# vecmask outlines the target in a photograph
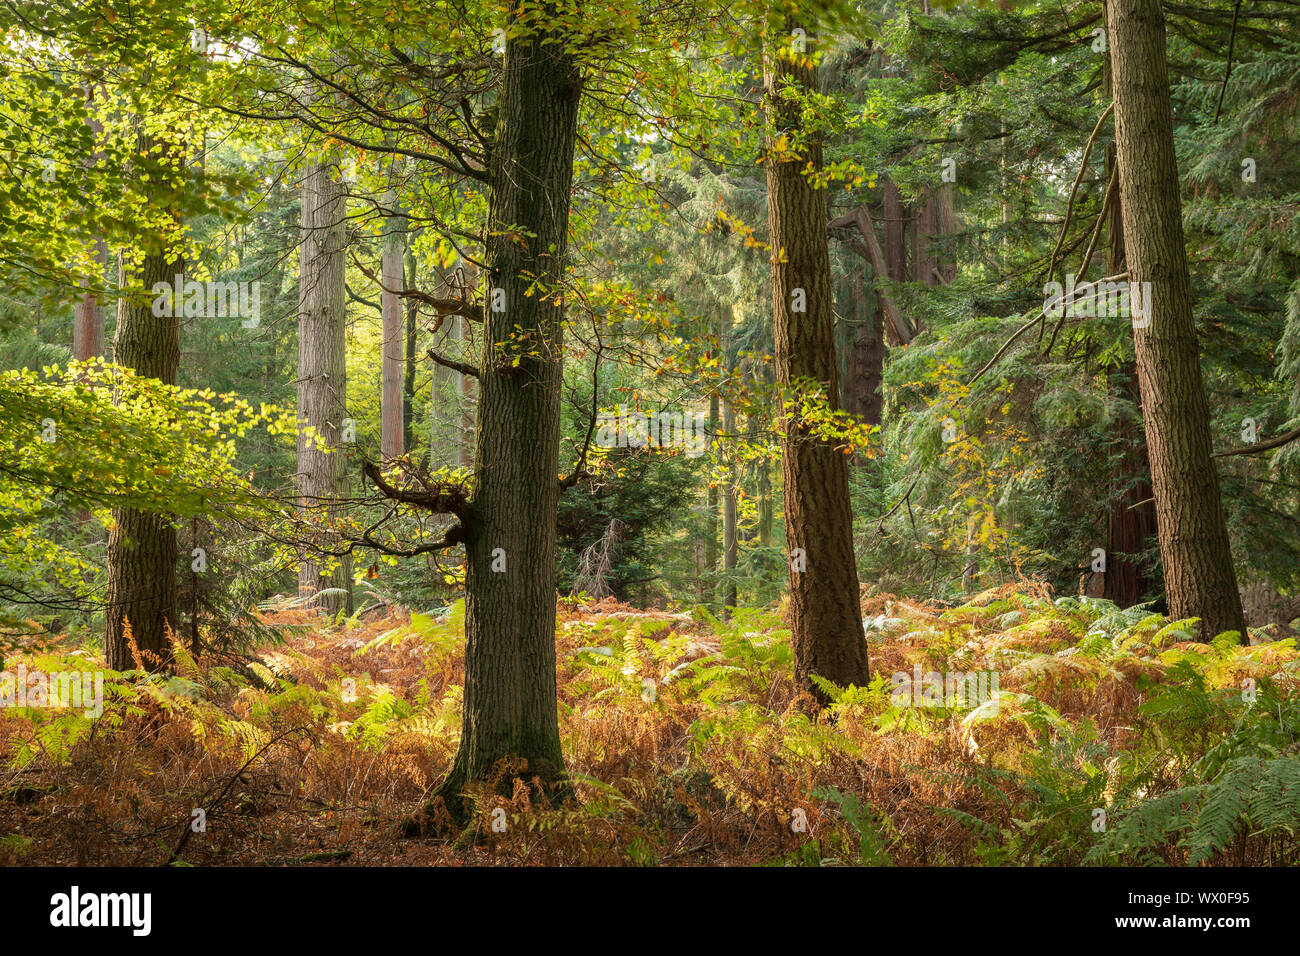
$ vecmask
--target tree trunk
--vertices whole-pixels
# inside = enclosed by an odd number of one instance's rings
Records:
[[[316,164],[305,170],[302,185],[302,239],[299,290],[298,425],[313,427],[328,450],[322,451],[301,432],[297,443],[297,491],[300,508],[329,516],[334,500],[346,492],[346,458],[343,448],[346,408],[346,300],[345,295],[346,195],[334,164]],[[304,559],[299,570],[299,593],[312,594],[325,589],[340,589],[347,593],[322,595],[317,605],[335,615],[342,607],[351,612],[351,561],[345,556],[330,573],[323,573],[318,561]]]
[[[803,94],[818,91],[817,67],[805,59],[796,62],[772,44],[765,65],[765,96],[769,119],[766,165],[772,269],[776,372],[782,395],[782,446],[787,545],[792,554],[790,581],[790,617],[797,686],[824,705],[828,698],[810,679],[814,674],[840,685],[865,685],[868,678],[867,652],[861,617],[845,456],[828,442],[810,433],[785,402],[787,390],[812,380],[831,409],[839,408],[825,196],[804,175],[805,165],[819,171],[823,163],[820,136],[800,129],[802,118],[798,103],[781,97],[780,91],[791,85]],[[804,154],[778,153],[774,145],[782,133],[791,134],[788,143],[806,135]],[[797,26],[789,20],[787,34]]]
[[[92,279],[84,279],[81,284],[87,289],[77,301],[74,316],[73,347],[73,358],[81,362],[104,355],[104,309],[93,292],[88,291],[93,282],[102,281],[104,267],[107,262],[107,248],[101,239],[96,243],[97,249],[95,260],[100,268],[100,273]]]
[[[1164,19],[1159,0],[1110,0],[1107,9],[1114,93],[1116,137],[1123,224],[1130,283],[1150,283],[1149,327],[1134,329],[1135,346],[1169,612],[1175,618],[1199,617],[1204,640],[1229,629],[1246,633],[1211,449],[1208,405],[1202,381],[1184,241],[1167,72]]]
[[[497,136],[491,153],[489,211],[485,233],[486,287],[475,465],[476,491],[467,528],[466,672],[461,741],[450,773],[435,793],[457,819],[464,816],[463,792],[468,785],[485,784],[508,794],[514,778],[529,779],[540,792],[566,793],[557,711],[555,631],[556,593],[556,539],[563,326],[562,283],[565,275],[571,190],[581,76],[564,38],[536,25],[507,38],[500,88]]]
[[[382,331],[381,392],[381,452],[384,459],[398,458],[403,454],[405,437],[403,395],[404,335],[401,298],[395,291],[402,288],[404,242],[403,221],[398,211],[388,218],[381,267],[382,282],[381,297]]]
[[[886,272],[889,279],[895,281],[904,281],[907,276],[907,217],[901,194],[897,186],[888,179],[885,184],[884,215]]]
[[[475,432],[476,420],[474,378],[457,371],[455,377],[460,411],[459,448],[459,465],[467,469],[473,465],[473,436]],[[468,362],[473,358],[469,353],[468,319],[462,316],[455,316],[455,335],[458,342],[458,356],[460,360]],[[470,263],[464,263],[465,286],[467,290],[478,287],[478,271],[476,266]]]
[[[403,394],[403,447],[408,450],[414,448],[414,439],[413,422],[416,387],[416,361],[418,302],[412,298],[405,307],[405,336]],[[408,242],[405,257],[405,270],[402,278],[405,288],[416,288],[415,256]]]
[[[737,510],[736,483],[737,471],[734,456],[728,455],[725,482],[722,493],[723,559],[723,569],[725,574],[723,603],[725,620],[730,620],[730,610],[737,606],[737,587],[733,575],[738,563]],[[734,441],[735,421],[734,409],[730,400],[723,400],[723,432]]]
[[[950,183],[943,183],[935,193],[937,235],[944,238],[953,236],[957,230],[954,186]],[[938,279],[944,284],[953,282],[957,274],[957,264],[948,250],[940,250],[939,257]]]
[[[1118,423],[1114,437],[1118,453],[1111,479],[1110,499],[1111,505],[1106,549],[1107,561],[1102,595],[1121,607],[1130,607],[1141,602],[1153,586],[1153,581],[1140,556],[1157,529],[1155,505],[1152,496],[1146,451],[1139,424],[1126,418]],[[1113,377],[1112,390],[1140,409],[1142,400],[1135,365],[1126,362]]]
[[[176,526],[171,516],[129,508],[115,508],[109,536],[107,556],[108,572],[105,647],[110,669],[127,670],[141,666],[153,671],[169,667],[172,655],[169,633],[175,626],[177,542]],[[138,295],[120,298],[114,345],[114,362],[171,385],[176,385],[180,358],[179,329],[180,303],[175,303],[171,316],[154,316],[151,297]],[[170,257],[161,249],[146,252],[138,269],[132,271],[123,259],[119,279],[120,289],[151,290],[155,282],[173,283],[175,275],[184,271],[184,260]]]
[[[728,451],[723,457],[723,483],[721,491],[722,519],[723,619],[729,620],[731,611],[737,604],[737,590],[732,573],[736,568],[738,556],[736,483],[738,475],[737,462],[733,451]],[[729,355],[734,323],[734,307],[728,303],[722,308],[719,342],[723,366],[729,380],[735,371],[734,362]],[[735,412],[730,398],[724,395],[720,398],[722,415],[721,432],[729,443],[735,442]],[[734,449],[734,444],[728,444],[728,449]]]
[[[77,302],[74,312],[73,347],[73,358],[78,361],[87,361],[104,355],[104,309],[93,292],[88,290],[95,284],[102,282],[109,261],[107,247],[103,239],[97,239],[94,262],[97,267],[95,276],[82,279],[81,286],[87,290]],[[93,112],[86,122],[96,140],[102,132],[102,124],[93,116],[94,88],[86,88],[86,106]],[[104,161],[103,152],[97,149],[84,163],[88,171]]]
[[[719,555],[718,535],[719,531],[719,489],[716,481],[710,481],[706,498],[706,504],[708,517],[704,553],[706,572],[704,578],[703,601],[711,606],[715,606],[716,596],[716,573],[718,569]],[[709,428],[713,439],[712,449],[713,455],[712,459],[716,467],[720,447],[716,437],[721,430],[720,401],[716,387],[710,394]]]
[[[868,296],[867,285],[860,271],[854,270],[849,277],[850,299],[847,311],[853,318],[847,379],[844,389],[844,403],[847,410],[868,424],[878,426],[882,421],[883,400],[881,392],[884,356],[884,312],[879,295]],[[864,464],[868,460],[864,455],[854,456],[854,463]]]
[[[1111,479],[1110,499],[1111,507],[1106,547],[1107,563],[1103,579],[1103,597],[1126,609],[1138,603],[1153,589],[1152,575],[1140,556],[1156,531],[1156,514],[1150,486],[1150,469],[1139,422],[1126,416],[1118,422],[1113,438],[1117,452]],[[1116,193],[1107,212],[1107,248],[1104,275],[1117,275],[1126,269],[1121,201]],[[1114,405],[1141,410],[1141,396],[1135,362],[1126,361],[1117,372],[1107,378]],[[1109,182],[1116,163],[1115,145],[1112,141],[1107,151],[1105,180]]]
[[[938,260],[931,239],[938,235],[938,209],[934,193],[924,196],[918,208],[915,233],[914,264],[914,280],[931,286],[938,284]]]

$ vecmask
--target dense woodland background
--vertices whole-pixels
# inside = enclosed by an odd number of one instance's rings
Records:
[[[1013,2],[494,2],[151,0],[128,4],[5,1],[0,23],[0,669],[102,674],[103,715],[15,699],[16,685],[0,683],[0,862],[53,863],[1295,864],[1300,817],[1300,467],[1300,2]],[[988,701],[921,698],[926,674],[994,673],[1001,689]],[[1105,296],[1054,311],[1050,283],[1148,287],[1145,309]],[[638,414],[678,425],[669,443],[623,427]]]

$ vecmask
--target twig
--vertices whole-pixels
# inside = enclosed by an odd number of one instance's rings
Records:
[[[906,502],[910,499],[911,494],[919,480],[919,475],[912,482],[904,496],[887,512],[882,516],[878,524],[878,533],[882,534],[886,533],[883,526],[885,521]]]
[[[1239,13],[1241,5],[1241,0],[1236,0],[1234,6],[1229,45],[1224,79],[1220,89],[1216,104],[1214,119],[1215,124],[1219,122],[1221,108],[1233,65],[1233,56]]]
[[[1105,121],[1113,111],[1115,103],[1111,102],[1102,113],[1086,143],[1078,172],[1072,186],[1067,206],[1067,210],[1060,234],[1050,260],[1047,275],[1050,280],[1055,268],[1059,254],[1069,230],[1075,198],[1079,187],[1084,176],[1093,146]]]
[[[291,728],[275,736],[249,758],[231,777],[221,792],[206,810],[214,810],[220,805],[244,771],[272,746],[279,741],[291,734],[308,730],[306,725]],[[186,818],[183,834],[168,860],[168,864],[176,861],[188,842],[193,831],[190,819]]]
[[[1048,306],[1044,306],[1034,318],[1015,332],[1003,345],[988,363],[977,372],[967,383],[967,387],[971,386],[995,364],[999,361],[1011,346],[1020,336],[1046,316]],[[1102,282],[1115,281],[1126,278],[1129,274],[1125,272],[1097,280],[1098,283]],[[1097,283],[1087,283],[1083,285],[1094,285]]]
[[[582,448],[577,462],[571,474],[560,479],[559,486],[561,491],[567,490],[587,475],[586,468],[586,460],[598,419],[599,367],[604,347],[597,324],[593,320],[593,331],[596,337],[597,348],[593,363],[592,378],[592,410]]]

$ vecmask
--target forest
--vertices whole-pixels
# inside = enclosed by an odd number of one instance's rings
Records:
[[[1300,863],[1300,0],[0,0],[0,865],[7,867],[1119,867],[1240,868]]]

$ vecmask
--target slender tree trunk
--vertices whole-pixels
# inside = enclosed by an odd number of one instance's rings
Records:
[[[172,516],[128,508],[113,509],[107,554],[108,573],[106,621],[106,652],[110,669],[127,670],[140,666],[152,671],[170,666],[172,651],[169,637],[176,625],[176,596],[177,532]],[[160,244],[158,249],[146,252],[138,268],[133,270],[123,257],[119,270],[119,288],[136,290],[136,295],[120,298],[114,345],[114,362],[134,369],[138,375],[150,377],[171,385],[177,384],[180,354],[179,331],[180,303],[174,303],[173,315],[154,316],[151,297],[139,293],[162,281],[171,286],[176,275],[184,271],[184,260],[169,255]]]
[[[486,240],[484,347],[480,370],[474,501],[467,530],[466,670],[462,736],[452,769],[436,793],[456,817],[464,816],[463,792],[468,785],[485,784],[509,793],[514,778],[528,779],[544,791],[565,792],[556,692],[556,541],[563,323],[562,285],[566,268],[569,213],[581,75],[563,36],[551,33],[532,15],[529,23],[507,40],[500,86],[497,134],[491,156],[491,184]],[[517,7],[511,14],[517,29],[522,15]]]
[[[405,309],[405,350],[403,376],[403,447],[409,450],[414,448],[414,438],[413,421],[416,386],[416,363],[418,305],[416,299],[411,299]],[[408,244],[405,259],[405,270],[402,277],[406,288],[416,288],[415,257]]]
[[[302,185],[302,239],[299,290],[298,424],[313,428],[328,450],[322,450],[300,433],[297,446],[299,507],[329,516],[334,500],[346,492],[346,458],[343,447],[346,410],[346,300],[345,293],[346,195],[335,165],[318,163],[305,170]],[[351,611],[351,561],[344,557],[330,574],[323,574],[319,562],[304,559],[299,570],[299,591],[305,595],[328,589],[340,589],[347,593],[322,596],[318,605],[334,615],[341,607]]]
[[[769,462],[764,456],[755,460],[756,476],[757,510],[757,540],[760,547],[765,548],[771,547],[774,518],[773,500]],[[751,429],[756,431],[760,424],[759,420],[751,419]]]
[[[782,393],[784,494],[787,544],[792,553],[790,581],[790,617],[797,686],[823,704],[828,698],[810,679],[815,674],[840,685],[865,685],[868,678],[867,650],[862,625],[845,456],[826,441],[812,434],[785,403],[786,391],[813,382],[831,409],[839,408],[825,196],[804,175],[805,168],[822,169],[821,137],[802,128],[801,109],[780,94],[789,86],[804,94],[818,91],[817,67],[803,58],[791,59],[779,41],[768,46],[765,68],[765,96],[769,119],[766,166],[771,244],[776,371]],[[776,150],[778,136],[797,133],[788,142],[804,137],[805,150],[799,155]],[[787,35],[798,25],[790,19]]]
[[[884,206],[883,211],[885,235],[885,250],[886,270],[888,278],[894,281],[904,281],[907,277],[907,216],[900,190],[890,179],[885,182]]]
[[[844,403],[847,410],[868,424],[879,426],[882,421],[883,399],[881,393],[884,356],[884,314],[879,295],[869,296],[866,282],[861,272],[855,270],[849,277],[850,299],[847,310],[853,317],[847,380],[844,389]],[[854,456],[854,462],[861,464],[869,460],[862,456]]]
[[[757,517],[757,536],[760,547],[765,548],[771,547],[775,512],[771,476],[771,465],[765,456],[756,459]],[[755,378],[761,394],[770,396],[773,377],[770,365],[762,362],[755,368]],[[756,434],[761,433],[766,427],[767,414],[759,413],[750,417],[750,430]]]
[[[736,481],[737,477],[736,464],[733,456],[728,456],[726,476],[722,494],[723,552],[723,568],[725,576],[723,600],[724,618],[730,620],[730,611],[737,606],[738,592],[733,575],[738,564],[738,542]],[[731,402],[723,400],[723,431],[729,436],[734,435],[735,425],[734,409]]]
[[[955,203],[955,192],[952,183],[945,183],[939,187],[936,197],[937,208],[936,215],[936,223],[939,237],[952,237],[957,231],[958,225]],[[949,283],[955,280],[959,266],[949,250],[940,250],[939,280],[943,283]]]
[[[729,620],[731,609],[737,605],[737,589],[732,574],[737,566],[738,554],[736,483],[738,475],[735,454],[728,452],[724,459],[724,481],[721,491],[722,517],[723,613],[724,620]],[[722,353],[723,366],[727,369],[729,379],[735,370],[733,360],[729,357],[734,321],[734,307],[728,303],[722,308],[719,345]],[[729,443],[734,443],[735,425],[734,407],[728,397],[724,395],[721,399],[722,431]]]
[[[1228,629],[1246,633],[1211,449],[1208,406],[1201,373],[1184,240],[1167,71],[1164,18],[1159,0],[1110,0],[1106,7],[1114,89],[1116,138],[1125,243],[1131,282],[1150,283],[1149,328],[1135,327],[1134,335],[1169,612],[1176,618],[1200,617],[1205,640]]]
[[[704,578],[704,600],[711,606],[715,606],[716,598],[716,575],[719,565],[719,511],[720,501],[718,485],[715,481],[710,481],[707,493],[706,504],[708,513],[707,534],[704,551],[706,570]],[[720,399],[716,388],[710,396],[710,411],[709,415],[710,431],[714,438],[712,459],[716,465],[721,447],[716,438],[721,429]]]
[[[455,376],[460,413],[459,447],[459,465],[467,469],[473,465],[474,437],[477,418],[475,404],[475,381],[470,376],[457,372]],[[469,351],[468,319],[462,316],[455,316],[455,333],[458,343],[458,356],[461,361],[469,362],[472,358]],[[463,270],[467,290],[478,286],[478,271],[476,266],[465,262]]]
[[[1110,492],[1111,507],[1106,547],[1107,563],[1103,581],[1103,597],[1126,609],[1139,603],[1153,587],[1151,575],[1141,556],[1150,538],[1156,534],[1156,513],[1150,485],[1150,472],[1140,421],[1125,415],[1118,423],[1113,437],[1116,452]],[[1107,248],[1104,275],[1117,275],[1126,269],[1121,201],[1116,193],[1107,212]],[[1141,409],[1141,397],[1135,361],[1126,361],[1116,373],[1109,376],[1108,384],[1115,407]],[[1105,180],[1109,182],[1116,163],[1115,145],[1112,141],[1107,151]]]
[[[1107,562],[1103,582],[1103,596],[1121,607],[1130,607],[1141,602],[1154,584],[1141,556],[1150,539],[1157,531],[1156,513],[1150,484],[1149,467],[1140,424],[1126,417],[1117,424],[1114,436],[1117,458],[1111,478],[1110,498],[1111,502],[1106,550]],[[1111,389],[1139,410],[1142,402],[1135,364],[1127,361],[1112,377]]]
[[[386,459],[399,458],[404,452],[404,438],[405,434],[403,396],[404,332],[400,296],[395,292],[402,287],[404,242],[403,221],[399,212],[395,211],[388,220],[381,264],[382,283],[381,296],[382,333],[381,392],[381,454]]]
[[[81,286],[87,289],[77,301],[74,314],[73,357],[80,362],[103,356],[104,352],[104,310],[95,293],[89,290],[92,283],[92,279],[84,279]],[[102,281],[104,268],[107,263],[107,248],[102,240],[96,243],[97,251],[95,260],[100,268],[100,274],[94,277],[95,282]]]
[[[109,262],[107,246],[102,239],[97,239],[94,260],[97,270],[94,276],[83,279],[81,284],[86,290],[77,303],[74,311],[73,358],[79,361],[87,361],[104,355],[104,309],[93,292],[89,291],[94,283],[102,282]],[[103,151],[96,150],[85,162],[88,170],[103,162]],[[92,115],[86,122],[94,137],[98,137],[102,132],[102,124]],[[93,111],[95,98],[93,86],[86,89],[86,106]]]

